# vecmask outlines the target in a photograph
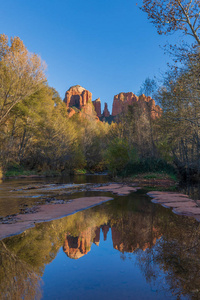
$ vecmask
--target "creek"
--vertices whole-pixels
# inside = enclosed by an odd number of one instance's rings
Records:
[[[0,241],[0,289],[1,299],[111,299],[200,299],[200,224],[192,218],[176,215],[172,211],[157,204],[153,204],[146,194],[146,190],[142,189],[125,196],[117,196],[109,192],[93,191],[88,190],[89,185],[110,182],[106,176],[86,176],[81,175],[73,178],[51,179],[17,179],[7,180],[0,184],[0,211],[1,221],[9,222],[6,216],[21,213],[33,213],[32,207],[50,202],[54,204],[61,200],[66,203],[78,197],[103,196],[114,198],[112,200],[104,203],[59,219],[46,222],[36,223],[33,228],[29,228],[20,234],[5,238]]]

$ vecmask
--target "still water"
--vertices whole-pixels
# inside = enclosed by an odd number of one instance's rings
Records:
[[[0,290],[2,299],[121,299],[200,299],[200,226],[194,219],[175,215],[170,210],[151,203],[144,190],[141,190],[128,196],[113,196],[114,200],[58,220],[38,224],[19,235],[4,239],[0,243],[1,252],[0,263]],[[0,191],[4,196],[0,198],[0,204],[5,205],[5,196],[12,187],[21,187],[31,183],[26,181],[7,181],[0,186]],[[106,182],[108,178],[102,178],[96,177],[82,177],[78,179],[73,179],[73,183],[97,182],[101,181]],[[16,213],[18,203],[33,200],[33,190],[30,190],[30,197],[23,198],[23,194],[17,194],[17,200],[11,210]],[[76,192],[73,196],[78,194],[83,196],[100,195],[110,196],[109,193],[82,191]],[[31,184],[36,184],[35,180]]]

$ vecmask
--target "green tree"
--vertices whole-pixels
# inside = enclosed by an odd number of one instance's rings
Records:
[[[1,77],[0,86],[0,125],[5,123],[11,112],[14,107],[20,102],[24,100],[31,95],[40,89],[42,84],[46,81],[44,70],[45,66],[38,55],[30,53],[22,42],[19,37],[11,38],[9,44],[8,37],[4,34],[0,34],[0,79]]]

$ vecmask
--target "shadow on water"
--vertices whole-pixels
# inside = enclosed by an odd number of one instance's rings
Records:
[[[178,190],[182,193],[189,195],[189,197],[195,200],[200,200],[200,182],[198,183],[184,182],[180,182],[179,185]]]
[[[200,299],[200,229],[199,224],[194,219],[175,215],[170,210],[151,203],[148,197],[144,195],[142,190],[128,196],[118,197],[114,200],[92,208],[61,219],[39,224],[19,235],[2,240],[0,246],[1,250],[0,269],[0,291],[3,299],[96,299]]]

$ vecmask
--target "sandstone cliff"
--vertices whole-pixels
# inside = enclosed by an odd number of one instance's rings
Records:
[[[102,116],[106,118],[110,116],[110,112],[109,112],[107,103],[105,103],[103,114]]]
[[[92,234],[93,228],[87,228],[85,231],[81,232],[79,236],[75,237],[70,235],[71,234],[67,234],[65,239],[63,249],[67,256],[73,259],[78,259],[83,256],[87,254],[90,250],[91,246]]]
[[[99,97],[98,99],[97,99],[93,101],[92,100],[93,105],[98,117],[100,118],[101,116],[101,102]]]
[[[79,85],[76,85],[69,88],[65,95],[64,101],[68,109],[68,116],[71,117],[76,113],[76,109],[81,110],[80,116],[87,117],[94,116],[95,119],[95,111],[97,116],[96,119],[97,120],[105,121],[110,123],[116,119],[114,118],[122,113],[122,112],[127,110],[129,106],[132,106],[136,104],[141,108],[143,112],[148,114],[153,120],[160,117],[162,113],[162,109],[157,105],[156,105],[154,100],[150,97],[146,97],[145,95],[137,96],[131,92],[125,93],[120,93],[114,96],[113,104],[112,109],[112,116],[109,111],[107,103],[105,103],[103,113],[101,113],[101,103],[100,98],[96,99],[97,100],[92,101],[92,93],[87,90]]]
[[[112,111],[112,116],[114,116],[118,115],[123,111],[130,105],[134,105],[132,104],[138,101],[138,97],[131,92],[127,92],[129,93],[120,93],[114,96]]]
[[[83,118],[91,118],[98,120],[100,119],[95,115],[95,108],[93,103],[92,102],[92,93],[87,90],[79,85],[76,85],[69,88],[65,95],[64,102],[65,102],[67,107],[68,117],[71,117],[78,112],[80,117]],[[100,112],[101,110],[101,102],[100,104]],[[96,106],[98,112],[98,104]],[[96,100],[97,104],[99,101],[97,101],[98,99]]]
[[[155,119],[161,116],[162,112],[162,109],[157,105],[155,105],[155,101],[150,97],[146,97],[145,95],[137,96],[131,92],[127,93],[120,93],[114,96],[112,111],[112,116],[114,116],[114,117],[127,110],[128,108],[128,106],[132,106],[135,103],[137,103],[144,111],[149,112],[152,119]]]
[[[68,91],[67,91],[65,95],[64,102],[65,102],[67,107],[70,107],[74,106],[79,109],[83,108],[88,103],[92,101],[92,93],[87,90],[79,85],[75,85],[75,86],[70,87]]]

